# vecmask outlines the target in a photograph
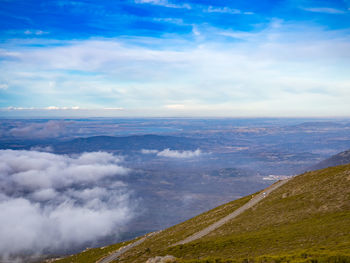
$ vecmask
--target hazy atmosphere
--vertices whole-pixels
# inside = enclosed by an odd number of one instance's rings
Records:
[[[120,1],[66,0],[0,0],[0,263],[23,262],[93,263],[98,262],[153,263],[151,256],[165,256],[172,252],[180,259],[196,260],[208,256],[203,252],[193,255],[183,254],[200,248],[211,253],[227,246],[242,244],[231,236],[225,244],[212,248],[207,244],[219,244],[217,240],[202,243],[201,236],[192,247],[178,242],[192,235],[209,220],[211,224],[239,208],[246,199],[249,209],[257,202],[263,202],[274,189],[261,191],[274,183],[276,189],[302,173],[350,163],[350,0],[239,0],[235,1],[191,0],[124,0]],[[325,198],[302,211],[310,211],[321,204],[316,213],[324,213],[334,207],[345,209],[346,193],[336,198],[344,203],[336,205],[329,203],[332,198]],[[134,240],[128,250],[153,237],[159,238],[137,251],[120,258],[127,240]],[[270,215],[258,214],[249,226],[238,223],[245,231],[262,226]],[[279,194],[277,200],[288,204],[298,197],[289,197],[304,187],[296,183],[296,190]],[[188,227],[186,220],[224,204],[213,217],[209,212],[195,224]],[[277,225],[293,216],[287,215],[281,220],[275,215],[271,221]],[[83,259],[63,258],[82,251]],[[264,240],[255,246],[257,251],[268,241]],[[175,225],[170,238],[166,229]],[[231,229],[222,228],[218,233],[230,233]],[[185,229],[178,230],[178,223],[184,222]],[[247,252],[239,260],[254,255]],[[271,213],[282,215],[276,207]],[[300,203],[293,203],[290,207],[301,207]],[[217,233],[212,229],[208,240]],[[267,236],[270,241],[281,237]],[[209,262],[237,262],[233,261],[204,261]],[[259,240],[254,235],[248,240]],[[180,263],[189,261],[165,261]]]

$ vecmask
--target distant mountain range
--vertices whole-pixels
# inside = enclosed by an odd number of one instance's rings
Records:
[[[305,122],[295,125],[289,126],[289,128],[294,128],[292,127],[299,128],[324,128],[341,127],[348,127],[350,124],[350,123],[340,123],[328,121],[324,121],[316,122],[318,121],[314,121],[310,122]]]
[[[350,150],[348,150],[343,152],[342,152],[332,156],[329,158],[325,160],[324,160],[317,164],[313,166],[306,170],[316,170],[334,166],[346,164],[350,163]]]
[[[97,136],[85,138],[79,138],[64,142],[57,143],[53,146],[55,153],[75,153],[97,151],[126,152],[135,151],[139,151],[143,149],[162,150],[168,148],[172,150],[194,150],[198,148],[199,142],[191,138],[171,136],[149,135],[135,135],[133,136],[120,137],[106,136]]]

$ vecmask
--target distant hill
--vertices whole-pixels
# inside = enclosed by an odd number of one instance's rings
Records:
[[[349,150],[342,152],[331,157],[307,169],[308,170],[312,171],[313,170],[321,169],[334,166],[346,164],[350,163],[350,150]]]
[[[304,122],[293,126],[289,126],[289,127],[300,128],[306,128],[304,129],[313,128],[325,128],[340,127],[347,126],[345,123],[345,125],[340,123],[327,121],[322,121],[318,122],[315,121],[311,122]]]
[[[350,262],[350,164],[305,173],[295,177],[271,193],[254,206],[207,235],[188,244],[172,246],[176,243],[214,223],[236,210],[251,199],[253,195],[247,196],[223,205],[197,216],[187,221],[164,230],[150,237],[140,244],[130,249],[113,262],[134,263],[143,263],[152,257],[170,255],[177,257],[176,261],[163,261],[165,262],[190,263],[211,263],[218,262],[222,263],[255,262],[263,263],[294,262],[340,262],[345,263]],[[97,248],[57,261],[59,263],[77,262],[91,263],[106,255],[113,247],[109,246],[101,249]],[[118,244],[113,246],[119,248]],[[93,256],[93,260],[88,259]]]
[[[243,177],[256,176],[257,174],[257,172],[250,170],[238,168],[221,168],[223,169],[215,170],[211,171],[210,175],[212,176],[223,177],[236,177],[238,178]]]
[[[133,136],[120,137],[106,136],[97,136],[85,138],[78,138],[70,141],[58,143],[54,145],[54,151],[57,153],[75,153],[95,151],[108,151],[117,152],[138,151],[144,149],[163,150],[167,148],[174,150],[193,150],[198,149],[199,141],[184,137],[169,136],[151,135],[137,135]]]

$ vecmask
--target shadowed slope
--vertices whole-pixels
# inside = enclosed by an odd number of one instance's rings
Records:
[[[314,170],[321,169],[334,166],[348,164],[350,163],[350,150],[349,150],[342,152],[332,156],[329,158],[311,167],[309,170]]]

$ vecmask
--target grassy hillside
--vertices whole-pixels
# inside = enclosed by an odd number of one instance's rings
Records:
[[[129,241],[119,243],[99,248],[91,248],[84,251],[80,253],[73,255],[57,260],[53,261],[56,263],[93,263],[99,260],[122,247],[136,241],[137,239]]]
[[[166,249],[171,244],[177,242],[211,224],[232,212],[251,199],[252,195],[227,203],[184,222],[163,231],[152,240],[156,240],[155,248],[161,249]],[[121,247],[131,243],[135,241],[136,240],[116,244],[100,248],[92,248],[78,254],[61,259],[54,262],[61,263],[93,263],[112,252],[117,250]],[[148,251],[150,246],[153,250],[154,249],[152,245],[148,245],[149,241],[145,241],[147,245],[144,249],[141,244],[139,247]],[[140,257],[140,262],[147,261],[147,255]],[[133,258],[140,256],[139,249]]]
[[[248,196],[223,205],[161,232],[151,237],[140,245],[128,251],[116,262],[131,263],[145,262],[148,258],[157,256],[172,255],[178,258],[177,262],[181,263],[268,262],[350,262],[350,164],[306,173],[295,177],[272,193],[255,206],[203,238],[184,245],[173,246],[171,245],[202,229],[230,213],[250,200],[252,196]],[[63,261],[67,262],[84,262],[88,263],[94,261]]]
[[[306,261],[312,259],[331,261],[350,261],[350,164],[306,173],[296,177],[272,193],[257,205],[210,234],[199,240],[183,245],[172,247],[168,245],[175,243],[175,238],[178,234],[171,231],[177,229],[181,231],[181,224],[165,231],[160,235],[151,238],[138,247],[124,255],[119,262],[145,262],[145,259],[152,256],[169,254],[183,260],[178,262],[231,262],[241,262],[252,258],[258,261]],[[182,224],[190,224],[192,228],[199,228],[195,218]],[[206,213],[207,217],[216,210]]]

